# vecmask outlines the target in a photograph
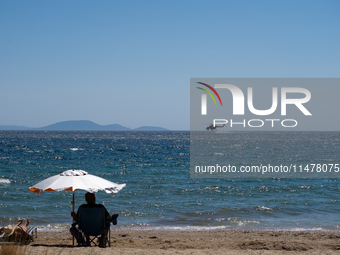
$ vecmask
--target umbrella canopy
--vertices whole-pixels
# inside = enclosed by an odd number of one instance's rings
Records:
[[[45,191],[68,191],[85,190],[92,193],[97,192],[100,190],[103,190],[107,193],[116,193],[126,186],[126,184],[121,184],[115,183],[94,175],[89,174],[85,171],[81,170],[68,170],[60,174],[50,177],[44,180],[29,188],[28,190],[37,193],[41,193]]]

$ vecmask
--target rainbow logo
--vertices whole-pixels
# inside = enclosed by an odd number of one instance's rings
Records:
[[[221,99],[219,95],[214,88],[207,84],[200,82],[196,82],[198,83],[205,86],[211,90],[218,98],[221,105],[222,107],[222,103]],[[213,95],[209,90],[199,87],[197,87],[197,88],[202,90],[206,92],[206,93],[210,95],[210,96],[213,100],[215,104],[216,105],[217,105],[216,101]]]

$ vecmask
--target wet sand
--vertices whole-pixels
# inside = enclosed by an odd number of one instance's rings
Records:
[[[38,232],[38,237],[29,245],[20,247],[20,252],[24,254],[62,254],[66,255],[83,254],[340,254],[340,232],[328,231],[278,231],[256,230],[234,230],[212,231],[164,231],[121,230],[117,231],[111,231],[111,247],[104,248],[94,247],[72,247],[72,235],[68,231],[60,232]]]

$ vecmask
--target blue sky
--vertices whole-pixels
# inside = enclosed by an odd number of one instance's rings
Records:
[[[44,1],[9,1],[0,0],[0,125],[23,125],[31,127],[39,127],[67,120],[90,120],[102,125],[119,124],[132,128],[146,125],[159,126],[174,130],[188,130],[190,123],[190,78],[259,77],[291,78],[302,77],[339,77],[340,63],[339,39],[340,35],[340,1],[306,1],[272,0],[208,1]]]

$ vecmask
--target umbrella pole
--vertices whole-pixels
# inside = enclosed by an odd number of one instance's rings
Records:
[[[74,213],[74,190],[73,192],[73,197],[72,206],[72,210]],[[72,239],[73,239],[73,247],[74,245],[74,238],[75,240],[74,235]],[[72,216],[72,221],[74,224],[74,220]],[[72,225],[73,225],[73,224],[72,223]]]
[[[74,192],[73,190],[73,195],[72,208],[72,209],[74,213]]]

